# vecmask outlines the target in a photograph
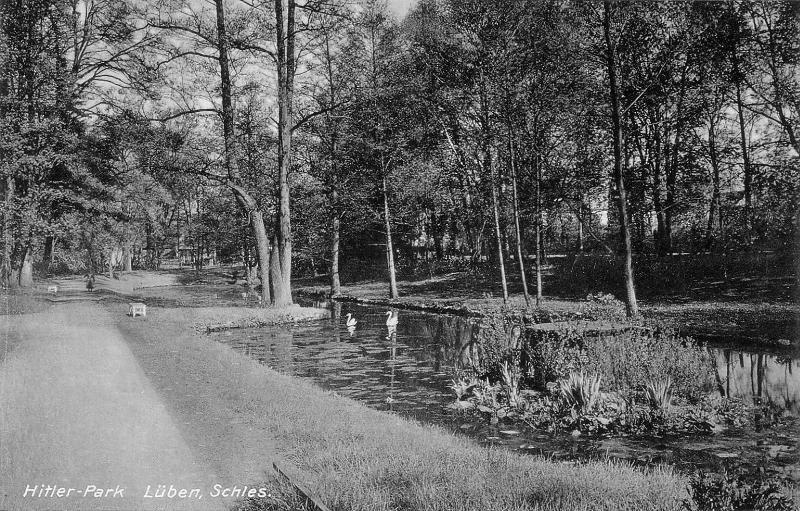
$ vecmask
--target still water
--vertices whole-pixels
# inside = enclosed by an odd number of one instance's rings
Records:
[[[458,413],[446,408],[455,398],[448,386],[456,370],[469,366],[471,358],[477,356],[478,320],[401,310],[396,331],[389,331],[386,326],[386,309],[346,303],[334,303],[329,320],[290,327],[236,329],[208,334],[215,340],[229,345],[279,372],[311,379],[320,386],[378,409],[442,426],[469,436],[484,444],[502,445],[511,449],[563,459],[610,456],[644,464],[667,462],[685,470],[701,467],[714,470],[738,468],[753,472],[761,471],[800,483],[800,437],[795,420],[781,427],[762,431],[732,429],[714,436],[673,437],[574,438],[568,435],[552,435],[511,423],[490,425],[486,419]],[[771,403],[795,417],[800,417],[800,359],[791,357],[710,347],[720,391],[749,402],[756,400]],[[355,328],[346,327],[347,312],[359,320]]]

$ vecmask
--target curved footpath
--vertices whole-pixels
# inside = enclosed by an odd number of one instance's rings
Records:
[[[74,303],[51,308],[45,312],[15,316],[0,316],[0,348],[5,354],[0,363],[0,510],[62,509],[67,510],[100,509],[225,509],[230,502],[211,495],[219,480],[207,464],[199,460],[132,353],[108,312],[98,305]],[[169,494],[185,489],[190,498],[169,498]]]

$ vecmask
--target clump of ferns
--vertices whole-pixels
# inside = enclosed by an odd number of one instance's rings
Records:
[[[657,381],[655,380],[648,380],[645,386],[645,395],[647,403],[651,409],[659,411],[663,413],[668,413],[671,409],[673,394],[672,381],[669,376],[664,380]]]
[[[582,372],[571,372],[568,378],[559,381],[559,392],[561,399],[565,405],[575,412],[582,415],[591,411],[599,402],[601,397],[600,384],[602,379],[602,375],[592,375]]]

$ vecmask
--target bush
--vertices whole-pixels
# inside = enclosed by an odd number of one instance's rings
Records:
[[[719,476],[712,476],[701,472],[690,480],[689,489],[690,499],[683,500],[683,508],[689,511],[726,511],[749,510],[776,511],[790,511],[796,509],[793,500],[783,493],[783,488],[777,483],[764,481],[749,483],[740,478],[723,474]]]
[[[674,394],[695,403],[714,388],[713,372],[711,359],[705,348],[697,344],[692,339],[678,336],[674,331],[662,329],[655,330],[636,328],[614,336],[605,335],[592,338],[586,347],[587,369],[602,374],[609,390],[625,393],[644,390],[649,383],[671,381]]]
[[[580,371],[588,362],[585,346],[586,342],[585,334],[574,330],[567,330],[547,331],[537,330],[532,332],[526,343],[521,361],[523,368],[523,372],[528,378],[528,383],[535,388],[544,389],[548,382],[554,382],[566,378],[573,372]]]
[[[663,328],[632,328],[627,331],[611,335],[595,335],[575,330],[533,331],[528,338],[521,361],[523,373],[529,377],[527,383],[542,390],[547,383],[566,378],[570,373],[583,370],[601,375],[608,390],[629,394],[635,392],[644,392],[649,383],[671,381],[672,394],[694,402],[713,389],[714,384],[711,358],[705,349],[692,339],[678,336],[674,331]]]
[[[587,302],[581,306],[580,312],[582,319],[591,320],[620,321],[625,321],[626,317],[626,308],[625,304],[610,294],[597,293],[595,294],[589,294],[586,298]]]

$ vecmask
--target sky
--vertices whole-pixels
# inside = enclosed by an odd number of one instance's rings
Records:
[[[401,18],[406,14],[412,5],[416,3],[416,0],[388,0],[388,5],[391,10]]]

